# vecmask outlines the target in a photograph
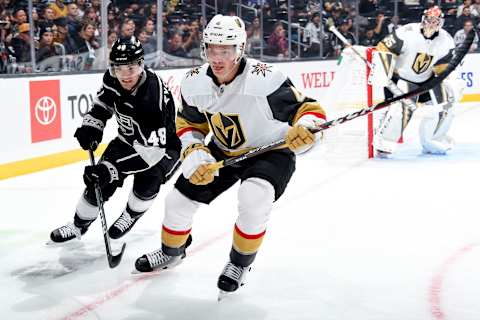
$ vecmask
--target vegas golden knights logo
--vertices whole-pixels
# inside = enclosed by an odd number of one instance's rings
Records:
[[[412,69],[418,74],[425,72],[428,68],[432,62],[433,58],[433,56],[428,55],[424,53],[417,53],[413,64]]]
[[[238,114],[222,114],[221,112],[213,114],[206,112],[207,117],[210,126],[217,140],[227,148],[230,149],[235,149],[243,145],[246,141],[245,135],[244,135]]]

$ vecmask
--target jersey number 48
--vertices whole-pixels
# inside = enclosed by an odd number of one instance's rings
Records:
[[[166,130],[165,128],[161,128],[156,131],[152,131],[150,136],[147,141],[150,145],[155,146],[159,146],[159,142],[161,145],[165,145],[166,143]]]

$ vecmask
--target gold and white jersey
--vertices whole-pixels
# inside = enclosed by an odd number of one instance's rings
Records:
[[[448,32],[442,29],[429,39],[424,38],[421,28],[421,23],[412,23],[400,27],[382,40],[377,47],[380,50],[388,50],[396,55],[395,71],[399,77],[408,81],[416,83],[420,83],[429,79],[434,73],[439,74],[445,69],[447,64],[452,57],[453,50],[455,46],[453,39]]]
[[[304,96],[296,89],[288,78],[272,65],[255,60],[243,58],[240,63],[240,67],[235,78],[228,84],[219,85],[208,64],[190,70],[185,76],[181,83],[182,105],[177,117],[177,134],[182,140],[183,149],[192,142],[192,135],[202,140],[211,131],[213,141],[225,154],[230,155],[240,154],[254,148],[259,147],[284,138],[289,126],[293,125],[303,115],[313,115],[321,119],[325,119],[325,113],[318,103],[314,100]]]

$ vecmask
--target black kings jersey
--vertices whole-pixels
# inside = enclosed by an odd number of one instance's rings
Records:
[[[105,72],[102,85],[95,98],[93,108],[87,113],[92,117],[101,121],[105,124],[114,114],[118,125],[118,138],[132,147],[136,144],[147,147],[151,147],[152,152],[156,147],[167,149],[167,153],[178,154],[181,148],[180,141],[176,135],[175,120],[175,107],[172,95],[159,76],[147,68],[141,75],[138,85],[131,91],[124,90],[117,79],[111,75],[109,71]]]

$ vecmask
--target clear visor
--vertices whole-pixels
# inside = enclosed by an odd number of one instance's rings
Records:
[[[222,46],[218,45],[214,46],[206,44],[205,53],[206,58],[208,61],[217,60],[234,60],[236,57],[236,53],[235,46],[231,45],[227,46]]]
[[[112,70],[117,78],[122,79],[127,79],[138,76],[142,73],[143,69],[142,65],[137,63],[132,63],[134,64],[120,65],[114,65],[112,66]]]

